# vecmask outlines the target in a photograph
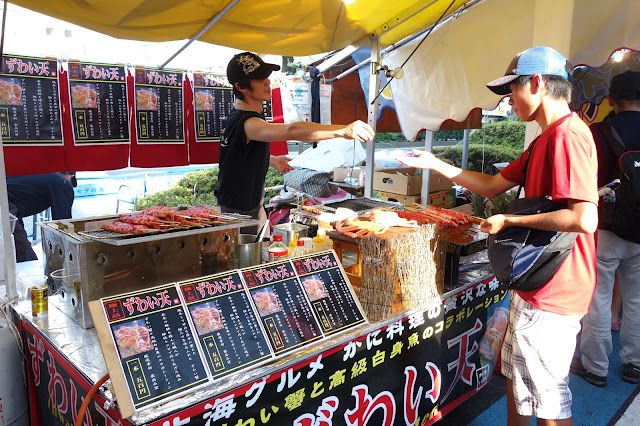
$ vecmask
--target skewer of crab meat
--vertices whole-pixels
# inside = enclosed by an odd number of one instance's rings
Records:
[[[154,206],[143,210],[141,213],[161,218],[165,218],[168,220],[174,220],[173,216],[178,212],[174,209],[169,207],[163,206]]]
[[[102,228],[108,231],[124,234],[141,234],[146,232],[153,231],[153,230],[144,225],[133,224],[122,222],[112,222],[114,223],[102,225]]]
[[[149,215],[143,214],[133,214],[129,215],[119,215],[121,221],[127,223],[131,224],[144,225],[153,228],[158,228],[161,224],[165,224],[162,220],[157,217]]]
[[[186,209],[185,212],[187,213],[182,213],[174,215],[174,220],[176,221],[185,220],[198,223],[208,222],[210,219],[209,217],[205,218],[197,216],[195,216],[191,214]]]
[[[202,227],[206,227],[207,225],[190,220],[186,217],[178,214],[174,216],[175,221],[189,226]]]
[[[213,216],[218,216],[219,213],[214,209],[200,206],[192,207],[184,211],[180,211],[179,213],[188,215],[194,217],[209,218]]]

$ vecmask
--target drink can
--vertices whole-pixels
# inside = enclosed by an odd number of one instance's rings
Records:
[[[32,316],[36,317],[40,314],[46,314],[48,310],[48,285],[37,285],[32,287],[31,288],[32,312]]]

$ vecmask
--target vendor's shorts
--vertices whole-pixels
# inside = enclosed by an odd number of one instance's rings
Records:
[[[540,310],[522,299],[515,291],[510,291],[510,306],[509,325],[504,341],[501,354],[502,361],[501,366],[503,374],[512,380],[517,412],[521,415],[532,416],[542,419],[553,419],[557,420],[570,418],[572,397],[569,387],[568,378],[569,369],[576,345],[576,336],[580,329],[580,321],[582,315],[572,316],[553,313]]]
[[[255,235],[262,226],[267,220],[267,216],[263,206],[264,200],[261,200],[260,204],[256,207],[250,210],[241,210],[228,207],[221,205],[219,206],[222,213],[237,213],[250,216],[254,219],[260,220],[260,224],[256,226],[246,227],[240,228],[239,232],[243,234],[250,234]],[[263,237],[270,237],[270,230],[268,227]]]

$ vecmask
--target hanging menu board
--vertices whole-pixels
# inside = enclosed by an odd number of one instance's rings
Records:
[[[3,55],[0,76],[0,132],[5,145],[63,145],[62,133],[58,80],[57,61],[48,59]]]
[[[197,142],[208,141],[219,141],[222,135],[223,124],[230,113],[233,106],[233,100],[234,100],[232,88],[226,77],[212,74],[194,73],[194,108],[195,112],[194,116]]]
[[[101,300],[113,343],[117,349],[117,357],[135,409],[154,404],[173,398],[206,384],[210,381],[208,373],[200,354],[184,307],[179,297],[177,287],[172,284],[143,291],[131,293]]]
[[[137,144],[154,143],[184,143],[183,102],[183,92],[182,88],[183,72],[169,71],[136,68],[135,73],[136,120]]]
[[[275,262],[260,266],[239,270],[250,292],[252,301],[260,317],[274,354],[279,355],[286,353],[305,345],[323,338],[322,332],[314,316],[308,301],[300,284],[291,263],[287,261]]]
[[[233,271],[179,283],[181,292],[200,342],[211,372],[214,379],[223,377],[238,370],[270,360],[272,355],[258,319],[253,310],[238,271]]]
[[[334,252],[324,252],[319,254],[293,259],[292,262],[311,305],[325,335],[328,336],[366,322],[357,301],[354,297],[337,260]]]
[[[127,107],[126,71],[124,65],[114,65],[74,62],[69,62],[69,84],[74,141],[75,145],[129,143],[129,131]]]

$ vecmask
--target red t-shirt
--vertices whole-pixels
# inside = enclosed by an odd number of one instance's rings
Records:
[[[528,166],[525,193],[527,197],[548,196],[557,201],[570,200],[598,203],[597,185],[597,153],[590,129],[574,112],[557,121],[538,137],[531,154],[531,159]],[[587,312],[596,284],[596,246],[594,234],[579,233],[573,250],[550,281],[540,289],[528,292],[517,292],[523,299],[542,310],[567,315],[579,315]],[[528,155],[526,150],[519,159],[510,164],[501,171],[501,176],[512,182],[520,184],[525,160]]]

